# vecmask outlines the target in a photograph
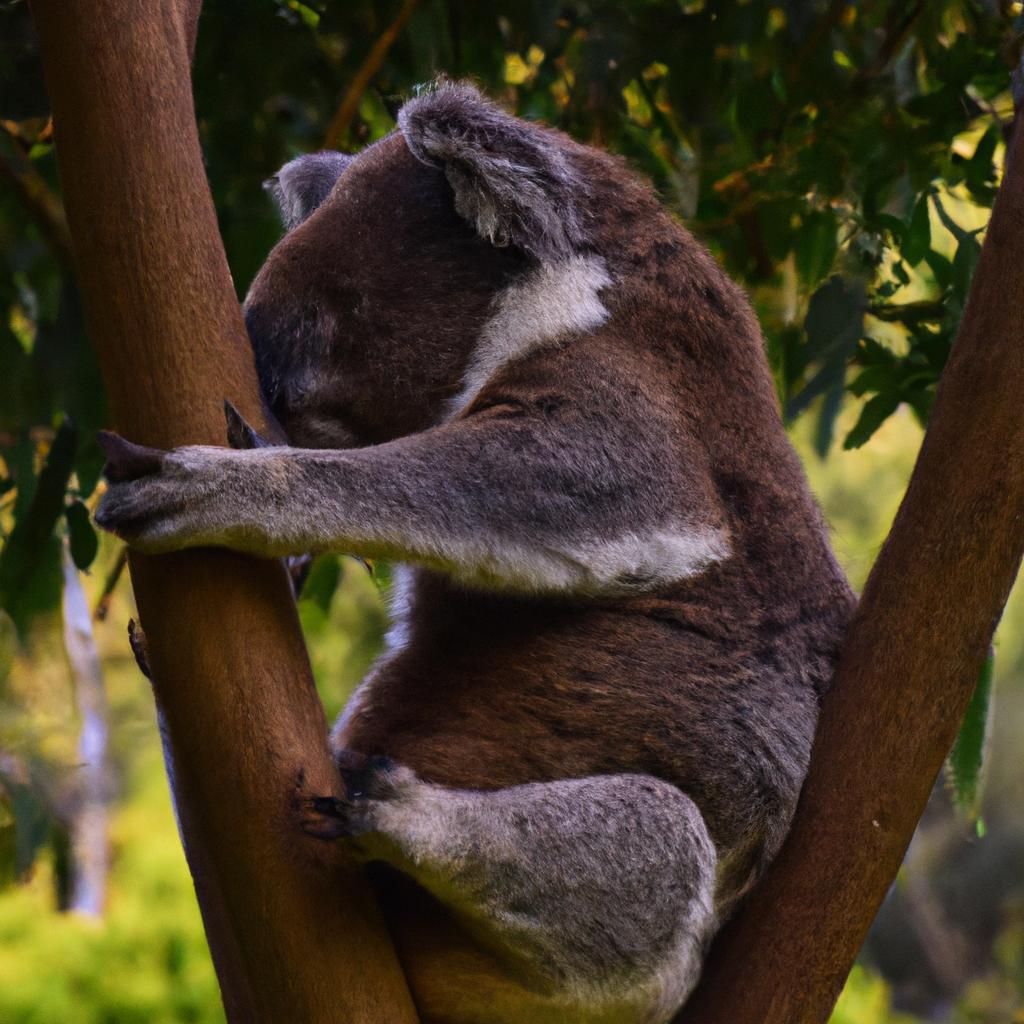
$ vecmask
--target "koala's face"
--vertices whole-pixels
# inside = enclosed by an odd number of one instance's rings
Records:
[[[254,280],[244,310],[265,398],[293,444],[310,447],[343,447],[378,443],[426,428],[444,418],[500,292],[548,259],[561,258],[582,242],[574,211],[576,182],[561,137],[503,114],[467,86],[447,86],[408,103],[400,112],[400,130],[352,157],[327,152],[293,160],[269,183],[288,230]]]

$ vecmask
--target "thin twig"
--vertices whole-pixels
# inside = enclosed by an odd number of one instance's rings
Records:
[[[45,235],[58,259],[68,267],[73,263],[71,237],[62,202],[27,159],[18,154],[15,147],[20,140],[7,122],[0,122],[0,127],[12,140],[11,153],[0,152],[0,178],[8,182],[26,210]]]
[[[337,149],[345,138],[363,96],[371,81],[380,69],[389,50],[418,4],[418,0],[405,0],[396,17],[376,41],[354,77],[339,106],[327,130],[324,141],[324,149]]]
[[[128,550],[127,545],[122,545],[114,562],[106,578],[100,595],[93,610],[93,618],[97,621],[104,621],[108,613],[113,593],[127,564]]]

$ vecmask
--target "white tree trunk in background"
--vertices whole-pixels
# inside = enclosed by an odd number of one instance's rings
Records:
[[[78,749],[79,761],[73,792],[69,824],[71,851],[71,877],[69,911],[99,917],[104,909],[109,862],[108,809],[111,781],[108,748],[107,702],[101,665],[96,647],[90,612],[79,574],[65,546],[63,557],[64,583],[63,598],[64,642],[69,663],[80,721]]]

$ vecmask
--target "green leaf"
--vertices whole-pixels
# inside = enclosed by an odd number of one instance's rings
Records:
[[[835,216],[830,210],[812,212],[805,216],[796,240],[796,264],[799,275],[809,285],[815,285],[826,276],[833,264],[838,248],[838,227]]]
[[[872,337],[863,337],[860,341],[857,353],[857,360],[859,364],[866,366],[873,366],[877,365],[890,367],[895,366],[897,359],[893,351]]]
[[[57,607],[61,592],[60,544],[54,533],[56,525],[64,511],[66,491],[73,468],[77,445],[76,432],[70,420],[65,418],[55,436],[43,467],[31,490],[23,475],[18,477],[19,499],[15,509],[15,523],[0,555],[0,606],[6,609],[21,630],[33,613]],[[32,496],[30,500],[22,501],[23,489]]]
[[[391,586],[392,580],[392,566],[390,562],[383,560],[375,560],[369,564],[373,581],[380,591],[386,591]]]
[[[980,254],[980,245],[974,235],[965,235],[959,243],[952,265],[952,280],[953,290],[962,303],[966,301],[974,271]]]
[[[839,408],[837,397],[841,398],[847,363],[852,356],[862,335],[866,300],[862,282],[834,275],[814,293],[810,301],[805,326],[807,337],[806,353],[819,368],[803,388],[786,405],[786,416],[790,419],[800,414],[820,395],[830,395],[823,406],[818,425],[816,445],[819,452],[826,451],[831,441],[832,424]]]
[[[928,195],[927,191],[920,197],[915,205],[908,228],[901,247],[901,255],[908,265],[915,266],[922,261],[930,249],[931,243],[930,218]]]
[[[944,304],[936,301],[921,300],[899,304],[878,304],[871,307],[869,311],[871,315],[883,321],[913,324],[924,322],[939,322],[947,316],[948,312]]]
[[[10,873],[17,879],[23,878],[30,870],[39,851],[50,840],[52,817],[46,804],[34,786],[17,778],[0,767],[0,793],[6,794],[5,802],[14,820],[15,839],[14,844],[14,864]]]
[[[975,818],[979,810],[981,786],[993,710],[994,651],[989,651],[953,748],[946,763],[946,776],[951,786],[955,805],[970,818]]]
[[[757,219],[765,246],[771,258],[777,262],[784,260],[794,243],[793,219],[797,209],[796,203],[790,196],[766,200],[757,207]]]
[[[7,612],[0,608],[0,687],[1,689],[12,668],[17,647],[17,631],[13,620]]]
[[[898,375],[895,362],[887,364],[877,364],[866,367],[847,387],[848,392],[860,398],[870,392],[879,392],[891,389]]]
[[[335,555],[322,555],[315,560],[302,588],[300,600],[312,602],[326,614],[329,610],[331,602],[341,578],[341,567],[339,558]]]
[[[834,437],[835,423],[841,407],[844,391],[845,366],[837,365],[834,369],[820,409],[813,436],[813,443],[816,454],[823,460],[828,454]]]
[[[969,187],[978,188],[983,186],[993,178],[993,161],[996,148],[1000,138],[1000,130],[995,124],[988,128],[979,141],[972,156],[967,162],[965,169],[966,180]]]
[[[884,422],[898,407],[901,400],[898,394],[891,392],[884,392],[876,395],[866,402],[862,409],[857,422],[845,438],[843,447],[847,450],[859,448],[868,441]]]
[[[945,256],[931,249],[923,258],[934,276],[936,284],[941,288],[945,288],[950,285],[952,278],[952,264]]]
[[[70,553],[75,566],[81,571],[87,571],[98,553],[99,540],[87,508],[81,500],[77,499],[65,508],[65,513],[68,529]]]
[[[864,288],[861,282],[834,275],[817,290],[811,298],[805,324],[811,356],[825,356],[855,345],[863,333],[863,321],[866,305]]]
[[[94,437],[87,440],[83,439],[75,463],[75,472],[78,484],[78,494],[81,499],[87,499],[93,492],[100,478],[105,461],[105,456]]]

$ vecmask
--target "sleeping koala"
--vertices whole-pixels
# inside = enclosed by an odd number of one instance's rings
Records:
[[[306,827],[326,838],[343,837],[373,868],[423,1020],[448,1023],[668,1021],[695,985],[709,938],[774,856],[786,834],[806,770],[819,707],[854,603],[779,417],[758,326],[742,293],[620,160],[500,111],[467,84],[443,84],[403,106],[397,131],[353,157],[323,153],[293,161],[271,183],[288,229],[253,283],[244,307],[264,396],[290,443],[241,451],[203,446],[134,454],[131,473],[115,466],[96,520],[146,552],[216,544],[267,557],[336,550],[399,562],[388,648],[346,707],[332,735],[348,799],[314,801]]]

